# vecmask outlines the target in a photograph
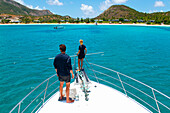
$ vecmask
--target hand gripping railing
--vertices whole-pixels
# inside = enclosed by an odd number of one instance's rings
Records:
[[[13,111],[18,108],[17,112],[20,113],[21,113],[25,112],[30,105],[44,92],[44,94],[43,99],[39,102],[37,106],[35,107],[34,108],[31,113],[35,111],[40,104],[42,103],[43,104],[39,107],[43,107],[44,103],[45,103],[45,99],[48,97],[58,89],[60,87],[58,87],[54,89],[46,96],[47,92],[46,94],[48,88],[52,86],[53,85],[59,81],[57,80],[59,79],[55,78],[56,80],[52,83],[49,85],[49,81],[55,77],[56,76],[57,78],[56,74],[52,76],[45,80],[41,83],[28,94],[15,106],[14,107],[9,113],[15,112]],[[21,103],[28,97],[36,90],[41,86],[44,85],[46,86],[45,89],[44,89],[29,103],[22,111],[21,108]]]
[[[160,105],[161,105],[166,109],[169,111],[170,111],[170,108],[166,105],[159,101],[156,97],[155,92],[156,92],[166,98],[168,99],[165,101],[170,101],[170,97],[155,89],[135,79],[126,75],[111,69],[107,68],[103,66],[98,65],[93,63],[89,63],[87,59],[86,58],[87,64],[85,61],[85,64],[88,70],[94,71],[92,72],[94,73],[98,73],[102,75],[104,75],[110,78],[120,82],[121,83],[121,87],[113,83],[98,77],[96,77],[96,74],[93,76],[89,74],[89,76],[94,77],[95,79],[103,81],[109,84],[113,85],[118,88],[123,90],[126,96],[129,97],[127,96],[131,97],[130,95],[132,95],[134,97],[141,101],[147,105],[155,111],[159,113],[161,113]],[[126,82],[128,81],[122,81],[121,77],[120,76],[120,75],[125,77],[126,78],[127,78],[140,84],[143,86],[144,86],[150,89],[153,95],[153,97],[148,94],[144,91],[143,91],[132,85],[128,83]],[[146,101],[135,94],[131,92],[132,89],[134,89],[138,91],[146,96],[151,99],[155,101],[156,107],[156,108],[151,105],[151,103],[146,102]],[[116,78],[109,74],[109,75],[99,71],[95,70],[92,67],[91,69],[92,65],[109,71],[117,74],[118,77]],[[131,91],[127,90],[124,85],[126,85],[130,87],[131,87]],[[90,66],[90,67],[88,66],[89,64]],[[131,94],[129,95],[127,94]],[[162,111],[163,113],[163,110]]]

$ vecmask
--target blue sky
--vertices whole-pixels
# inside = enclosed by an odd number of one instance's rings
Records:
[[[101,13],[105,10],[112,5],[114,5],[121,4],[126,5],[137,10],[137,11],[150,13],[155,12],[170,11],[170,0],[14,0],[32,9],[39,9],[39,10],[43,9],[47,9],[54,13],[54,14],[58,14],[63,16],[68,15],[75,18],[78,17],[80,18],[95,17]]]

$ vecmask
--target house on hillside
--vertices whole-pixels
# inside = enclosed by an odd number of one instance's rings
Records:
[[[146,22],[143,20],[137,20],[137,22]]]
[[[6,19],[6,17],[5,16],[1,16],[2,19]]]
[[[96,22],[102,22],[104,20],[98,19],[93,20]]]
[[[65,22],[65,20],[60,20],[61,22]]]
[[[75,19],[74,21],[76,22],[80,22],[80,20]]]
[[[10,19],[10,22],[13,23],[19,23],[22,22],[18,19]]]
[[[150,20],[147,22],[155,22],[155,20]]]
[[[69,19],[71,17],[69,16],[65,16],[66,19]]]
[[[19,17],[14,17],[15,20],[19,20]]]
[[[93,20],[96,22],[98,22],[98,19]]]
[[[40,20],[35,20],[32,22],[40,23]]]
[[[111,21],[115,22],[119,22],[119,19],[112,19]]]
[[[126,19],[123,20],[126,22],[130,22],[130,20]]]
[[[69,20],[60,20],[60,22],[69,22]],[[75,21],[75,20],[74,19],[74,21]]]

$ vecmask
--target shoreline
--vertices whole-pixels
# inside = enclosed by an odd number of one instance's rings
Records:
[[[6,25],[4,26],[9,25],[95,25],[95,23],[31,23],[27,24],[23,23],[15,24],[16,23],[10,24],[12,23],[8,24],[0,24],[0,26]],[[140,24],[133,24],[129,23],[123,24],[117,24],[111,23],[113,24],[105,23],[98,23],[98,25],[127,25],[140,26],[160,26],[164,27],[162,26],[166,27],[170,27],[170,25],[154,25]]]

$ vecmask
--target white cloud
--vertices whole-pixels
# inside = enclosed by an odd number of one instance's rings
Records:
[[[50,5],[56,5],[60,6],[64,4],[58,0],[47,0],[47,3]]]
[[[107,9],[108,8],[112,5],[117,4],[125,3],[129,0],[105,0],[105,1],[101,3],[99,7],[101,9],[99,10],[103,10],[102,11]]]
[[[150,9],[148,13],[153,13],[152,9],[151,11]]]
[[[156,1],[154,6],[157,7],[164,7],[165,6],[163,2],[161,1]]]
[[[46,10],[46,7],[44,5],[43,10]]]
[[[152,13],[159,12],[158,10],[149,10],[150,11],[147,13]],[[162,12],[164,11],[162,10],[160,10],[160,12]]]
[[[85,18],[85,16],[82,16],[82,18]]]
[[[31,9],[33,9],[33,6],[31,5],[26,4],[23,0],[13,0]]]
[[[31,9],[34,9],[32,5],[29,5],[25,4],[25,6]]]
[[[112,0],[112,2],[116,3],[114,4],[119,4],[127,2],[129,0]]]
[[[23,0],[13,0],[23,5],[25,4]]]
[[[38,6],[37,5],[34,9],[33,5],[29,5],[27,4],[22,0],[13,0],[31,9],[43,10]]]
[[[58,14],[56,13],[52,11],[50,11],[54,14]]]
[[[102,2],[99,7],[101,11],[102,10],[105,10],[112,5],[114,4],[109,0],[105,0],[107,1]]]
[[[42,10],[39,6],[38,6],[37,6],[33,9]]]
[[[84,5],[86,4],[81,4],[81,7],[80,8],[86,16],[93,16],[95,12],[96,11],[94,11],[92,6]]]
[[[158,10],[153,10],[153,12],[158,12]]]

